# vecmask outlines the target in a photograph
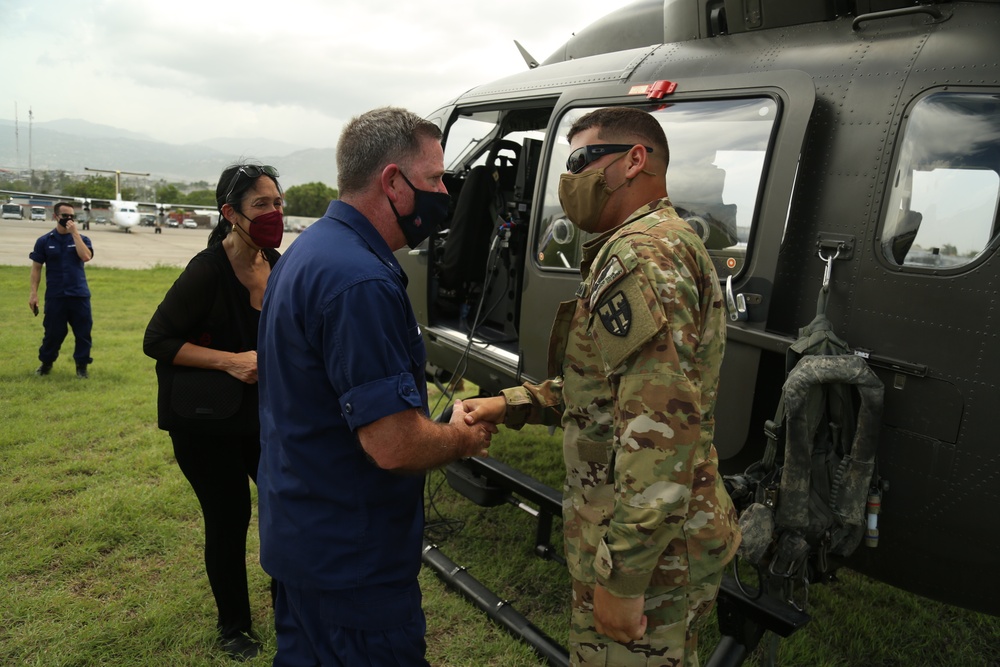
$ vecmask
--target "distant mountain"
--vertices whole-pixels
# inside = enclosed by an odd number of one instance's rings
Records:
[[[151,137],[138,133],[78,119],[61,119],[57,120],[33,123],[32,133],[40,128],[77,136],[91,138],[114,138],[131,139],[145,141],[154,141]],[[20,129],[23,133],[27,129],[23,121],[20,124]]]
[[[206,147],[224,153],[234,155],[245,155],[252,158],[263,154],[270,155],[286,155],[308,148],[304,146],[267,139],[223,138],[215,138],[197,142],[192,144]]]
[[[32,124],[30,166],[35,169],[60,170],[72,173],[85,174],[84,167],[150,173],[149,180],[190,183],[204,181],[214,185],[224,167],[241,158],[249,157],[277,167],[281,174],[280,181],[284,188],[317,181],[336,188],[335,148],[306,149],[267,139],[242,139],[220,138],[197,143],[180,145],[156,141],[137,133],[79,120],[66,119]],[[0,119],[0,168],[20,170],[29,168],[28,129],[25,123],[19,123],[19,140],[15,140],[14,121]]]

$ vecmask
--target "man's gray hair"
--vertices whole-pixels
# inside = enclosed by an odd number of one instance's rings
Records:
[[[336,154],[338,171],[338,187],[340,196],[355,194],[364,190],[371,184],[373,178],[389,164],[403,162],[419,153],[421,140],[426,137],[440,141],[442,134],[438,126],[405,109],[394,107],[382,107],[364,113],[352,119],[345,127],[338,142]]]

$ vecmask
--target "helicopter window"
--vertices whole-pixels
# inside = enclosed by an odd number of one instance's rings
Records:
[[[459,118],[448,131],[447,141],[444,146],[444,162],[447,171],[455,171],[460,169],[461,165],[467,161],[469,156],[476,153],[486,139],[495,133],[498,124],[497,113],[493,112],[487,115],[483,115]]]
[[[664,127],[670,149],[670,163],[667,175],[668,192],[677,211],[702,237],[721,277],[739,273],[744,266],[768,149],[777,118],[777,103],[769,98],[752,98],[703,101],[678,102],[650,111]],[[542,204],[542,220],[535,243],[535,258],[540,266],[554,270],[576,270],[579,265],[582,245],[590,236],[579,232],[565,217],[558,201],[558,181],[562,168],[550,169]],[[593,109],[571,109],[560,121],[551,159],[551,165],[563,165],[570,150],[566,135],[573,122]]]
[[[894,266],[942,269],[957,268],[972,262],[983,253],[997,235],[997,217],[1000,189],[1000,96],[974,93],[938,93],[927,96],[914,105],[905,129],[884,220],[881,245],[884,257]]]

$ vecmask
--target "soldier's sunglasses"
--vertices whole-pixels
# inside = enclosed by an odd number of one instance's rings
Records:
[[[223,201],[228,202],[230,196],[234,190],[239,179],[240,173],[253,180],[263,175],[267,175],[275,179],[279,176],[279,172],[275,167],[267,165],[241,165],[234,174],[226,195]]]
[[[60,214],[59,218],[62,222],[66,222],[71,220],[75,220],[75,215],[73,214]]]
[[[579,173],[588,165],[606,155],[617,153],[625,152],[631,149],[636,144],[600,144],[598,145],[590,145],[584,146],[573,151],[568,158],[566,164],[567,171],[574,174]],[[653,149],[647,146],[645,151],[652,153]]]

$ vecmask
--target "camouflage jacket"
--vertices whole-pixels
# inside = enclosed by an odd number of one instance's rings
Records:
[[[585,582],[597,582],[619,597],[639,597],[651,586],[674,589],[718,571],[730,560],[739,542],[738,523],[732,502],[724,488],[713,443],[715,402],[725,341],[725,317],[722,292],[712,262],[698,236],[680,219],[666,198],[641,207],[620,226],[589,242],[584,248],[583,279],[575,300],[562,304],[553,327],[549,353],[549,381],[505,390],[508,427],[517,428],[527,422],[550,422],[554,412],[561,412],[567,473],[563,501],[566,552],[571,576]]]

